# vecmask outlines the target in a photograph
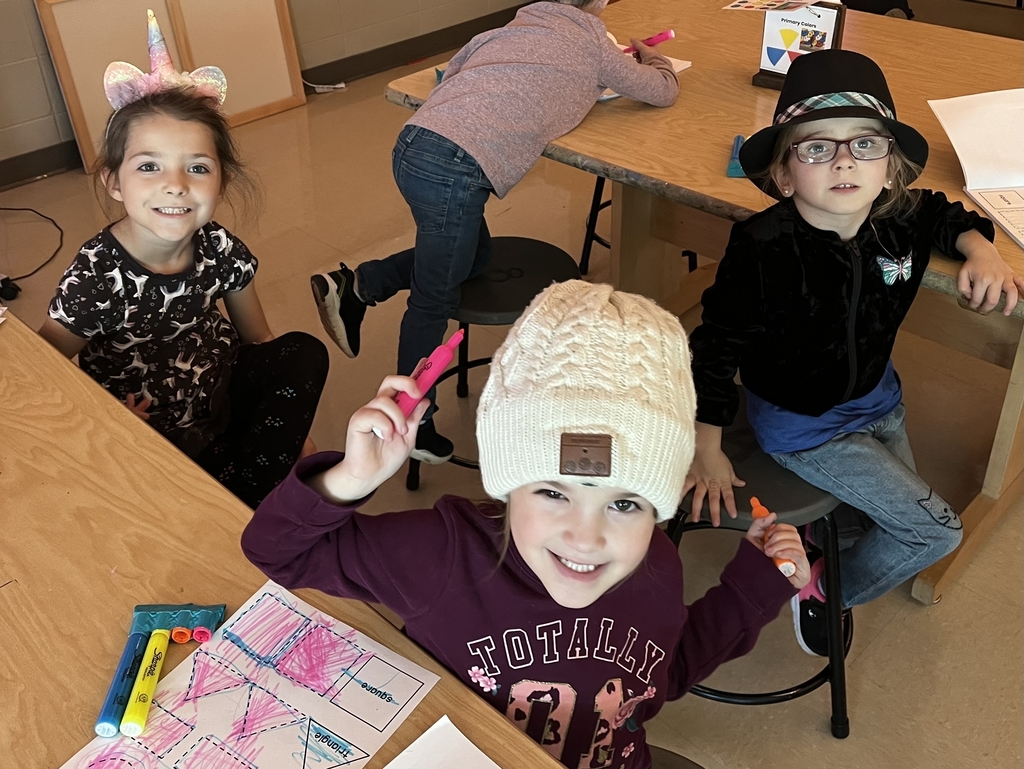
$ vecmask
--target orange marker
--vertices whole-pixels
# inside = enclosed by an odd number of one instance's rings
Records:
[[[787,559],[777,558],[772,558],[775,564],[783,575],[787,577],[792,577],[796,571],[795,563]],[[756,497],[751,497],[750,501],[752,508],[752,516],[754,519],[767,517],[771,512],[764,506],[759,501]],[[764,534],[763,541],[766,543],[774,527],[774,525]]]

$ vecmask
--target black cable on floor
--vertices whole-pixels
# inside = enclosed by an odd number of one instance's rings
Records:
[[[22,208],[0,207],[0,210],[7,211],[16,211],[31,212],[53,224],[59,234],[59,243],[55,251],[41,264],[29,273],[19,276],[11,277],[10,280],[15,282],[33,276],[51,262],[57,255],[63,246],[64,234],[62,229],[55,220],[32,208]]]

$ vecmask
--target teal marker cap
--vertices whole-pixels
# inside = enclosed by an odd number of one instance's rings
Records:
[[[139,605],[135,607],[130,633],[150,633],[154,630],[161,629],[169,630],[179,627],[183,627],[191,629],[196,640],[203,641],[196,634],[196,630],[205,629],[208,633],[201,633],[208,641],[209,636],[224,620],[227,605],[208,605],[182,604],[180,605]]]

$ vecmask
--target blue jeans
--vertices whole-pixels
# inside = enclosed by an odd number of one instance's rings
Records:
[[[407,375],[442,342],[447,325],[459,306],[461,284],[481,274],[490,260],[491,240],[484,216],[485,204],[493,189],[478,163],[459,146],[432,131],[416,126],[406,126],[399,135],[392,155],[394,179],[411,210],[416,224],[416,246],[383,259],[366,262],[357,267],[359,295],[370,305],[386,300],[403,290],[410,290],[406,312],[401,323],[398,356],[398,374]],[[428,395],[432,402],[436,401],[433,388]],[[437,409],[432,404],[428,416]]]
[[[775,461],[813,485],[830,493],[843,502],[862,511],[875,522],[875,526],[840,555],[840,573],[843,606],[848,608],[877,598],[955,550],[962,540],[962,522],[947,503],[916,474],[915,463],[905,429],[905,409],[901,402],[889,415],[858,431],[840,434],[823,445],[804,451],[771,455]]]

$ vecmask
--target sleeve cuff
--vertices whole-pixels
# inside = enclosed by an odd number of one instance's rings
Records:
[[[274,505],[290,512],[297,511],[308,511],[313,514],[299,515],[302,520],[315,521],[317,525],[323,525],[340,517],[356,510],[372,498],[373,492],[360,500],[339,504],[326,499],[308,484],[308,480],[338,464],[344,457],[344,452],[328,451],[314,454],[299,461],[280,485],[268,497],[269,501],[272,496]]]

